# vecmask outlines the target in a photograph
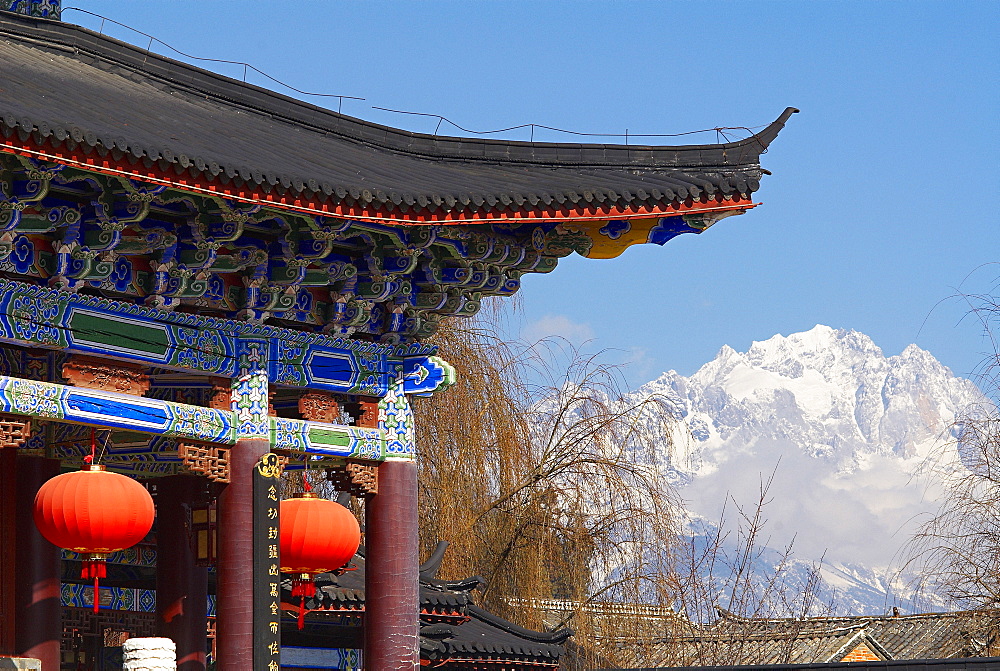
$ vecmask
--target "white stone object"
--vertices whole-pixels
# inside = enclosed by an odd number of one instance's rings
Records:
[[[173,640],[168,638],[130,638],[123,644],[123,671],[176,671],[176,646]]]
[[[14,670],[19,671],[41,671],[41,664],[40,660],[33,658],[18,658],[0,657],[0,671]]]

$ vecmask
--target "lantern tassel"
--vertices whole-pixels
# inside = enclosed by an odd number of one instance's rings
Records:
[[[106,577],[106,562],[104,557],[91,554],[85,556],[81,570],[81,579],[93,579],[94,583],[93,594],[93,609],[94,613],[99,613],[99,579]]]
[[[103,557],[96,558],[91,555],[83,561],[83,565],[81,569],[81,579],[98,578],[102,578],[107,576],[106,569],[106,563]]]
[[[291,595],[300,597],[300,604],[298,620],[298,630],[304,629],[304,618],[306,610],[305,606],[305,602],[307,598],[315,596],[316,590],[311,574],[302,574],[301,577],[293,579]]]
[[[297,596],[312,597],[316,594],[315,584],[310,577],[309,579],[294,579],[292,582],[292,596]]]

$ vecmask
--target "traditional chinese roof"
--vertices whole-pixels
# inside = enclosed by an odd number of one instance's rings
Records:
[[[361,120],[178,62],[71,24],[4,13],[0,17],[0,128],[34,137],[37,150],[66,155],[100,148],[114,153],[110,163],[124,164],[127,169],[220,192],[309,210],[396,222],[544,220],[670,214],[690,210],[746,208],[763,172],[758,160],[795,109],[787,108],[775,122],[750,138],[726,144],[663,146],[523,142],[417,134]]]
[[[328,613],[345,614],[351,611],[363,612],[365,600],[365,561],[363,548],[351,562],[352,569],[342,575],[322,574],[316,579],[317,589],[316,595],[306,601],[307,608],[321,616]],[[473,577],[462,580],[448,581],[423,577],[420,582],[420,597],[421,611],[426,621],[435,621],[451,619],[459,621],[464,618],[464,611],[473,602],[469,593],[480,585],[482,579]],[[298,607],[299,598],[291,596],[291,586],[289,581],[284,582],[283,602]]]
[[[520,662],[534,666],[557,666],[564,649],[563,645],[572,634],[568,629],[552,633],[537,632],[515,625],[476,606],[470,604],[465,611],[468,619],[460,624],[435,624],[421,627],[421,656],[435,664],[440,664],[453,669],[463,668],[487,661],[500,665]]]
[[[654,665],[665,668],[733,664],[802,664],[839,662],[862,644],[874,656],[881,660],[918,660],[991,656],[1000,652],[1000,610],[986,610],[904,615],[807,618],[743,618],[721,611],[722,617],[711,625],[679,627],[670,635],[642,642],[635,650]]]
[[[795,110],[790,108],[758,134],[734,143],[669,147],[519,142],[412,133],[360,120],[166,58],[72,24],[0,11],[0,275],[76,293],[90,292],[155,308],[310,330],[392,344],[419,340],[433,333],[445,316],[473,316],[487,297],[514,294],[524,273],[546,273],[573,251],[590,258],[612,258],[634,244],[662,244],[683,233],[700,233],[720,219],[749,210],[762,173],[760,156]]]
[[[505,665],[506,669],[516,669],[523,665],[533,667],[556,667],[572,631],[564,628],[550,633],[525,629],[474,605],[471,592],[483,582],[478,576],[460,580],[443,580],[435,577],[444,545],[439,544],[438,549],[420,568],[420,656],[434,665],[449,669],[462,669],[484,663]],[[359,645],[364,601],[365,563],[363,547],[350,563],[352,569],[341,575],[323,574],[317,578],[317,594],[306,600],[305,632],[287,634],[286,639],[320,645],[334,636],[340,645]],[[297,617],[299,597],[291,597],[291,584],[287,579],[282,585],[282,602],[287,618]],[[351,633],[329,634],[330,627],[353,628],[356,641],[352,642]]]
[[[920,659],[983,656],[1000,652],[1000,610],[984,610],[900,615],[809,618],[803,620],[787,619],[741,620],[730,616],[721,618],[714,628],[720,632],[739,629],[750,623],[757,635],[805,633],[815,635],[861,629],[879,643],[893,659]]]

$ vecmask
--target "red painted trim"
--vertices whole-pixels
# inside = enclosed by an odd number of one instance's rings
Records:
[[[225,185],[204,177],[191,177],[187,171],[180,175],[171,170],[132,164],[123,156],[121,160],[114,160],[109,153],[102,158],[95,149],[89,153],[41,146],[32,139],[20,142],[10,138],[0,142],[0,151],[36,158],[109,175],[120,176],[199,194],[217,196],[248,203],[263,204],[280,209],[313,215],[333,216],[363,221],[401,225],[462,224],[605,221],[609,219],[633,219],[728,210],[748,210],[758,205],[737,195],[731,202],[714,201],[689,205],[677,203],[658,207],[642,206],[625,208],[616,206],[604,208],[597,204],[562,206],[556,204],[509,212],[460,214],[462,213],[387,214],[374,207],[335,205],[322,200],[305,198],[290,191],[285,194],[267,193],[258,187]]]

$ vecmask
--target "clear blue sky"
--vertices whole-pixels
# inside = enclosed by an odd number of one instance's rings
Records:
[[[761,161],[772,173],[755,197],[764,204],[744,216],[726,219],[701,236],[683,236],[664,246],[635,246],[615,261],[566,258],[552,275],[526,278],[518,318],[526,334],[557,330],[635,359],[628,379],[638,385],[670,367],[688,375],[726,343],[741,350],[753,341],[810,328],[817,323],[866,332],[890,355],[915,341],[959,374],[971,373],[990,346],[960,300],[948,299],[958,291],[985,292],[1000,274],[1000,249],[998,157],[1000,2],[351,2],[126,2],[73,0],[64,4],[104,14],[193,54],[248,62],[301,89],[365,97],[343,103],[345,113],[418,131],[433,132],[437,120],[379,112],[373,106],[437,113],[481,131],[530,122],[591,132],[672,133],[717,126],[755,126],[773,120],[786,105],[801,108]],[[101,19],[66,10],[63,19],[98,30]],[[108,34],[145,46],[147,40],[106,23]],[[218,65],[211,69],[242,78],[242,68]],[[536,139],[575,139],[537,132]]]

